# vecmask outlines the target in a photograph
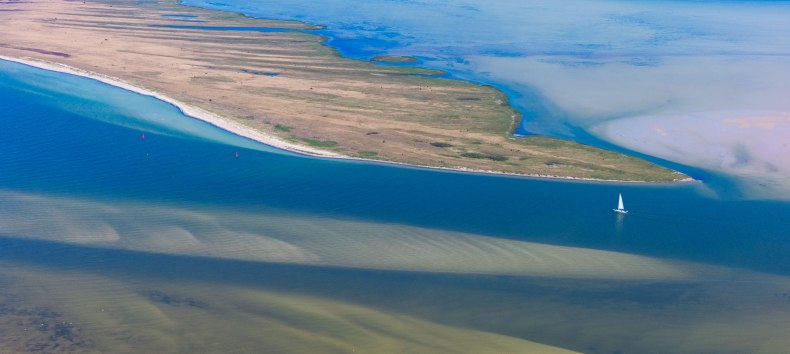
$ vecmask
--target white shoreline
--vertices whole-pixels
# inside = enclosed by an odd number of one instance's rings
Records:
[[[487,170],[481,170],[462,167],[447,167],[419,165],[391,161],[362,158],[349,156],[292,143],[270,134],[264,133],[200,108],[189,105],[158,92],[137,86],[121,79],[77,68],[64,64],[27,57],[21,58],[0,55],[0,59],[51,71],[69,74],[88,78],[146,96],[150,96],[173,105],[188,117],[202,121],[232,133],[272,147],[313,157],[369,162],[428,169],[458,172],[549,179],[570,180],[596,182],[633,183],[646,183],[661,184],[681,182],[694,182],[692,178],[679,179],[672,182],[658,182],[636,181],[613,180],[577,177],[515,173]]]
[[[333,153],[291,143],[283,140],[278,137],[258,131],[200,108],[192,106],[155,91],[136,86],[121,79],[77,68],[64,64],[29,58],[17,58],[0,55],[0,59],[35,67],[46,70],[70,74],[88,78],[143,95],[153,97],[177,107],[185,116],[200,120],[235,134],[261,143],[281,149],[318,157],[343,157],[343,155]]]

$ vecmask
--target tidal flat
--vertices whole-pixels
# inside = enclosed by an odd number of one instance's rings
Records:
[[[225,353],[398,352],[571,353],[657,353],[670,352],[689,353],[715,351],[724,347],[735,353],[778,353],[788,345],[784,334],[790,309],[790,285],[785,278],[749,275],[741,281],[702,280],[681,282],[653,280],[638,281],[588,280],[386,272],[293,266],[113,250],[86,246],[1,238],[3,295],[3,347],[15,352],[27,352],[39,348],[51,352],[188,352]]]

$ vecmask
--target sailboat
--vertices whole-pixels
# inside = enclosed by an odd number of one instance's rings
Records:
[[[620,192],[619,197],[618,208],[612,210],[616,213],[623,214],[627,214],[628,212],[628,210],[624,209],[624,205],[622,195]]]

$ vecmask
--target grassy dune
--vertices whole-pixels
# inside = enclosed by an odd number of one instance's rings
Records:
[[[511,135],[521,115],[508,104],[506,95],[493,88],[459,81],[429,77],[442,72],[413,67],[377,65],[373,63],[343,58],[333,49],[322,44],[325,37],[293,30],[315,30],[317,26],[296,22],[253,19],[236,14],[186,7],[170,0],[144,2],[130,1],[110,1],[66,2],[50,0],[33,0],[24,2],[4,4],[0,17],[0,29],[5,34],[0,45],[0,54],[62,63],[81,69],[118,78],[234,120],[248,127],[297,143],[351,156],[420,165],[548,176],[637,181],[672,181],[685,176],[636,158],[571,142],[542,137],[515,138]],[[246,27],[277,28],[276,32],[211,30],[210,27]],[[175,13],[191,15],[188,22],[182,17],[162,16]]]

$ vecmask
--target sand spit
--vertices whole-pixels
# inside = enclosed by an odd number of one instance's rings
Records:
[[[304,155],[315,157],[360,161],[429,169],[472,173],[502,175],[524,177],[587,181],[629,183],[650,183],[641,181],[626,181],[562,176],[535,174],[523,174],[511,173],[489,170],[481,170],[462,167],[444,167],[426,166],[354,157],[289,142],[278,137],[245,126],[239,123],[203,109],[184,103],[159,92],[133,85],[121,79],[77,68],[63,64],[30,58],[17,58],[0,55],[0,59],[31,66],[46,70],[75,75],[92,79],[136,93],[153,97],[177,107],[186,116],[206,122],[219,128],[249,139],[280,149]],[[694,181],[690,178],[677,179],[676,182]]]

